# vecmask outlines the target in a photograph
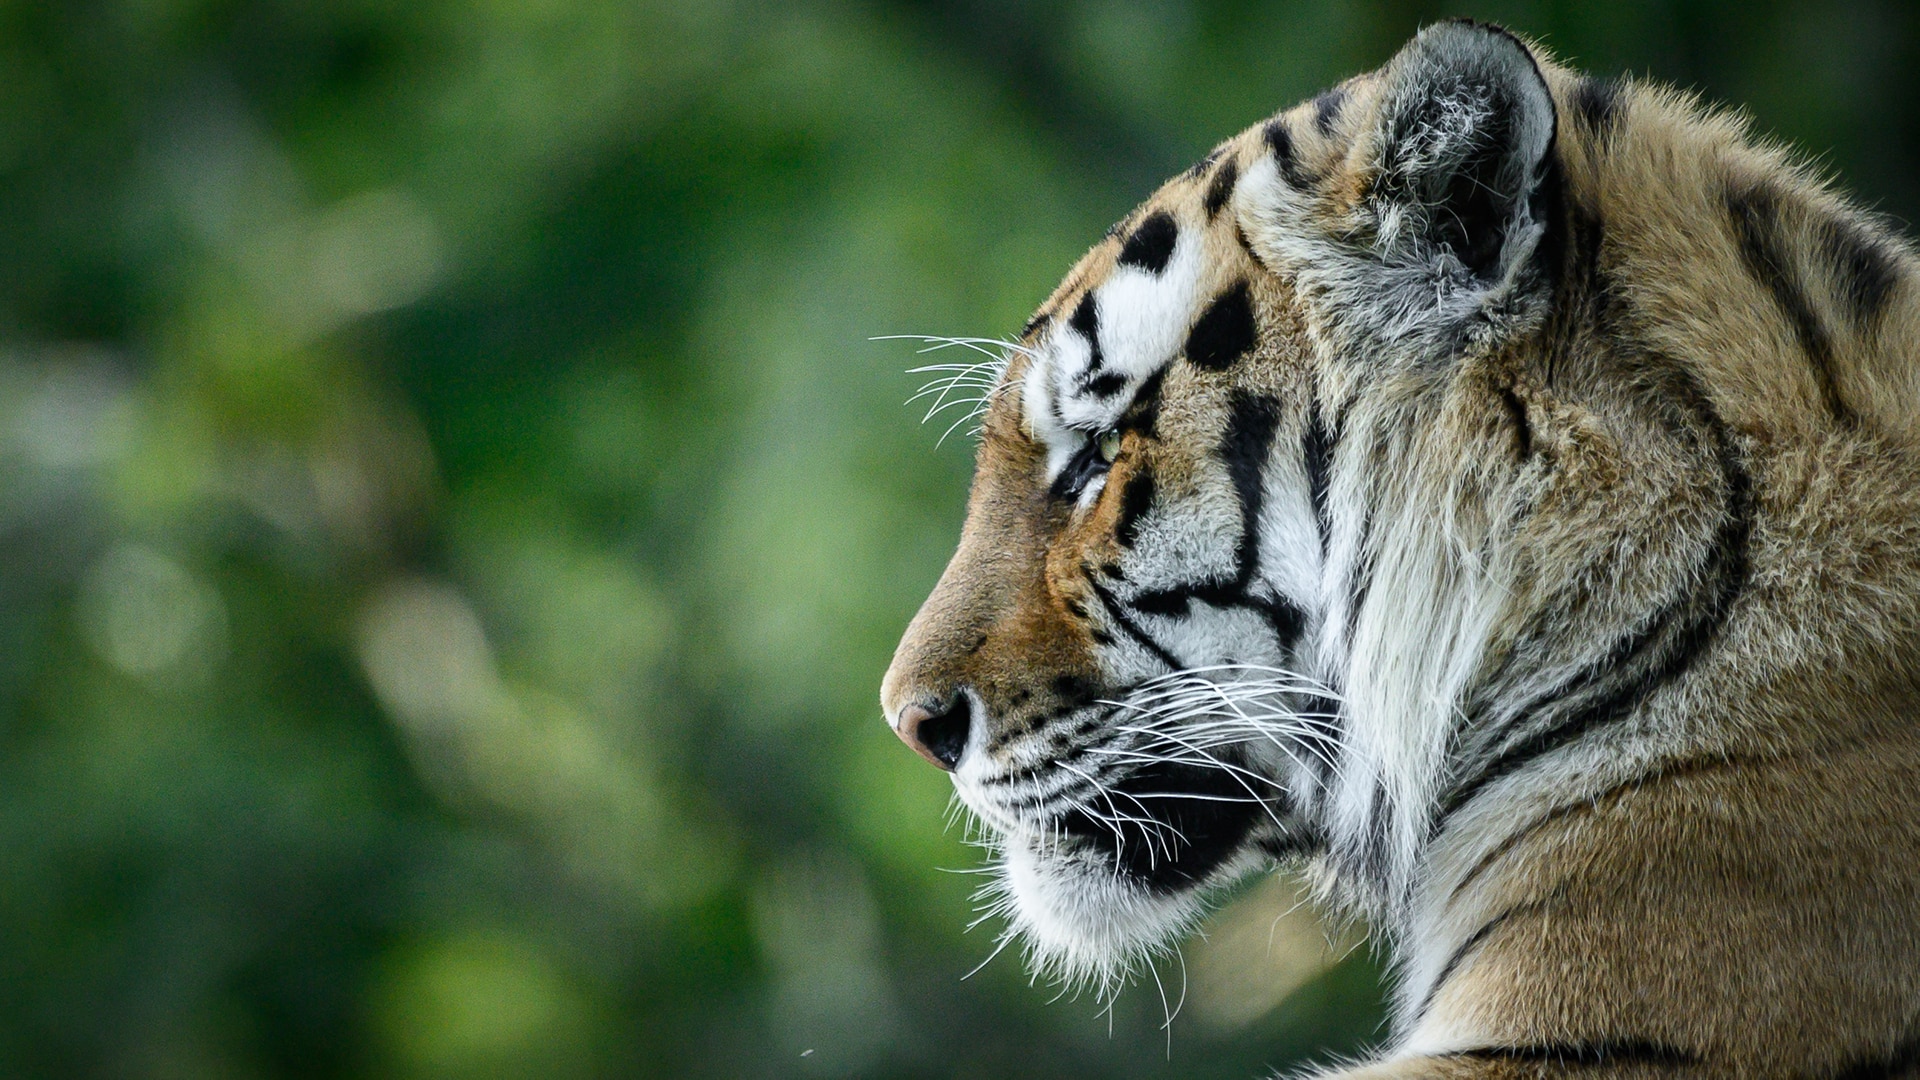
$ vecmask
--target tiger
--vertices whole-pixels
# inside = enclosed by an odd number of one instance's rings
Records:
[[[1742,118],[1645,79],[1582,76],[1503,27],[1456,20],[1427,26],[1386,63],[1237,134],[1167,183],[1093,246],[1005,351],[981,413],[975,472],[958,549],[905,633],[883,682],[881,708],[896,734],[950,778],[993,848],[994,901],[1037,972],[1100,983],[1177,940],[1233,885],[1277,866],[1303,866],[1328,902],[1368,925],[1389,958],[1388,1032],[1371,1058],[1314,1074],[1339,1077],[1920,1076],[1920,279],[1908,242]]]

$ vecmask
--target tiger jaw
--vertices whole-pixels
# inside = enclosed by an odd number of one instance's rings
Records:
[[[1035,967],[1070,981],[1107,978],[1184,931],[1200,913],[1206,893],[1258,869],[1292,846],[1277,776],[1256,745],[1220,748],[1206,754],[1210,765],[1186,764],[1142,751],[1151,745],[1136,738],[1077,751],[1072,757],[1013,769],[983,753],[970,753],[953,777],[959,797],[992,830],[1001,858],[987,896],[1009,918],[1010,932],[1024,939]],[[1110,724],[1115,709],[1099,709]]]
[[[1224,886],[1266,865],[1267,857],[1257,844],[1243,843],[1225,849],[1225,859],[1213,864],[1205,874],[1171,889],[1149,884],[1116,867],[1108,853],[1070,838],[1063,842],[1039,836],[1007,839],[997,878],[984,892],[990,908],[1008,918],[1008,936],[1017,936],[1026,947],[1032,969],[1071,984],[1094,983],[1104,996],[1137,958],[1151,955],[1190,928],[1205,911],[1206,895],[1212,886]]]
[[[1010,846],[1025,845],[1039,857],[1098,862],[1101,874],[1130,880],[1147,889],[1169,893],[1202,885],[1248,841],[1257,823],[1280,810],[1282,799],[1250,795],[1244,767],[1228,761],[1218,769],[1157,760],[1118,777],[1072,784],[1059,794],[1038,801],[957,775],[954,783],[962,800]],[[1072,781],[1096,774],[1067,764],[1054,770]]]

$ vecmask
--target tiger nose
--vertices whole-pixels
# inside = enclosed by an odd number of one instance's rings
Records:
[[[951,704],[946,706],[912,703],[902,708],[893,726],[896,734],[910,747],[931,763],[946,771],[952,771],[957,765],[964,751],[970,733],[971,721],[971,703],[966,693],[958,693]]]

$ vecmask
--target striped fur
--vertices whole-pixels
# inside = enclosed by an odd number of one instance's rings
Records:
[[[954,784],[995,843],[1002,871],[991,897],[1042,970],[1107,981],[1190,926],[1211,891],[1282,859],[1307,859],[1334,899],[1364,913],[1392,944],[1397,974],[1395,1035],[1380,1060],[1341,1076],[1920,1076],[1920,363],[1920,270],[1906,244],[1737,123],[1658,86],[1581,77],[1495,27],[1449,22],[1427,29],[1387,65],[1242,133],[1161,190],[1081,262],[1035,317],[987,412],[967,524],[954,560],[904,637],[882,692],[890,719],[912,706],[968,719]]]

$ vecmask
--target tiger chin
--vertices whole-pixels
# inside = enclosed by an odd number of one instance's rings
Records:
[[[996,900],[1042,970],[1105,980],[1192,926],[1215,891],[1280,862],[1304,863],[1384,938],[1394,966],[1393,1033],[1376,1060],[1338,1076],[1920,1076],[1920,278],[1909,245],[1733,119],[1657,86],[1579,76],[1499,27],[1453,21],[1428,27],[1389,62],[1231,138],[1151,197],[1086,255],[1009,347],[983,411],[977,467],[959,549],[904,637],[881,691],[893,730],[952,779],[1000,853]]]

